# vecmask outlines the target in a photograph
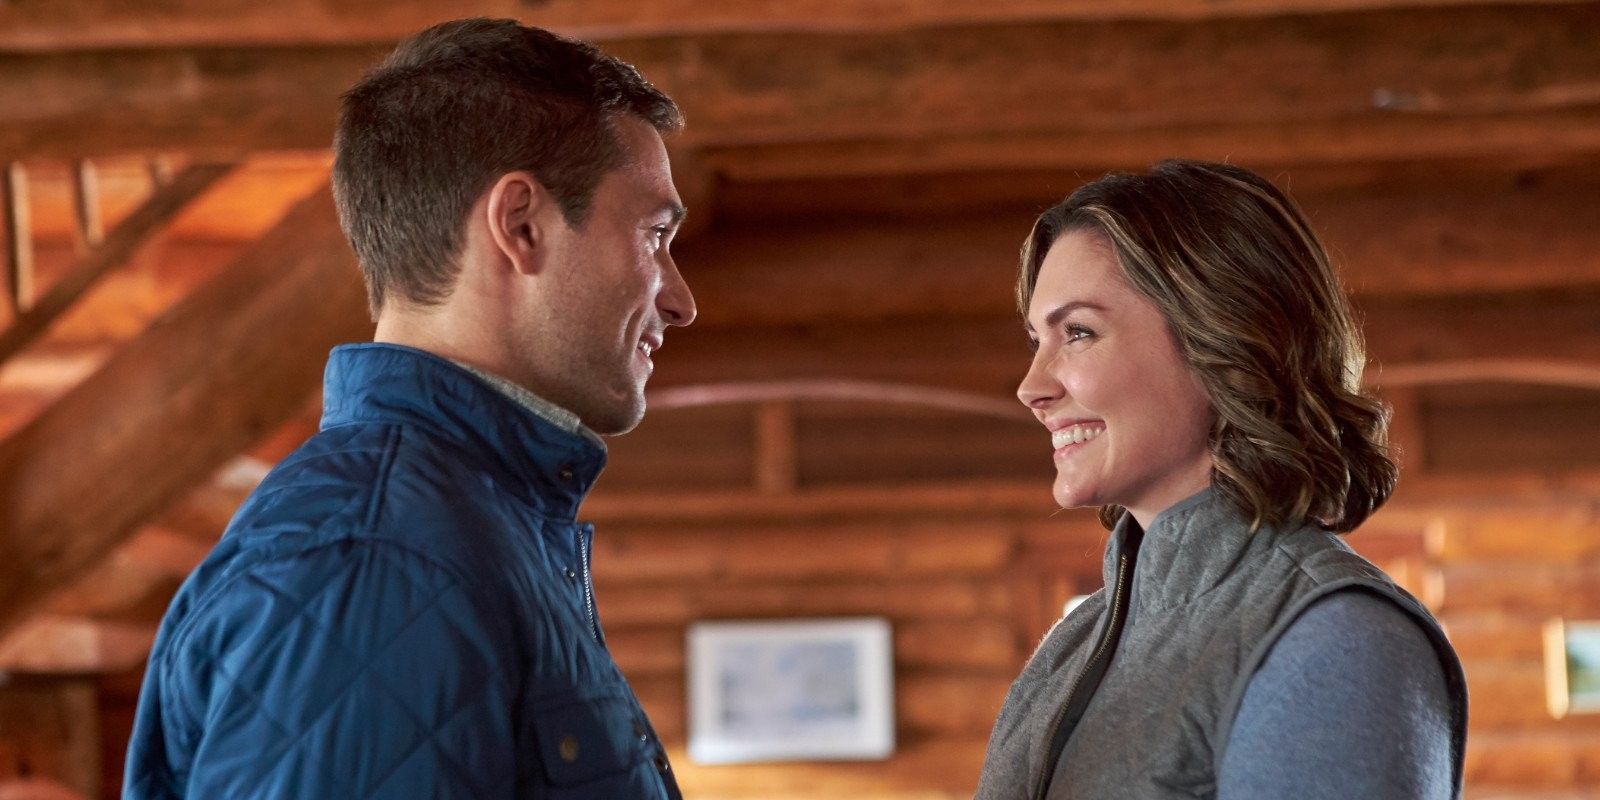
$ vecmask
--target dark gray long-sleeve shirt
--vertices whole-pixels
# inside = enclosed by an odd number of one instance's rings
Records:
[[[1218,780],[1218,800],[1373,798],[1449,799],[1452,795],[1450,703],[1438,656],[1419,624],[1390,601],[1361,590],[1343,590],[1313,603],[1282,635],[1250,682],[1235,720]]]

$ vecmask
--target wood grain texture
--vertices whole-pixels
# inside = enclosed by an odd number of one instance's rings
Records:
[[[0,627],[2,633],[22,621],[54,589],[67,584],[107,554],[131,532],[250,443],[293,414],[320,378],[320,366],[329,345],[362,337],[370,330],[359,276],[334,219],[331,197],[324,192],[309,197],[226,271],[184,301],[33,422],[0,445]]]
[[[1269,137],[1326,137],[1326,125],[1338,123],[1346,140],[1393,117],[1497,128],[1523,114],[1594,114],[1600,57],[1588,44],[1600,37],[1600,18],[1584,5],[1390,10],[1359,14],[1192,22],[1105,21],[852,33],[756,33],[615,40],[606,45],[680,100],[691,123],[685,140],[697,146],[933,139],[1073,132],[1112,142],[1124,133],[1232,126],[1237,155],[1250,157],[1255,149],[1243,133],[1252,125]],[[110,50],[0,55],[0,158],[47,155],[71,157],[153,149],[293,149],[328,145],[338,96],[387,51],[381,44]],[[1507,145],[1519,152],[1547,150],[1549,127],[1535,126]],[[1387,138],[1411,148],[1428,141],[1424,135]],[[1085,152],[1079,165],[1106,163]]]

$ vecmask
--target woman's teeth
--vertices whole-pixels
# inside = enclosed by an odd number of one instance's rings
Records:
[[[1069,427],[1052,432],[1052,444],[1055,449],[1060,449],[1069,445],[1088,441],[1094,439],[1105,430],[1104,426],[1096,425],[1074,425]]]

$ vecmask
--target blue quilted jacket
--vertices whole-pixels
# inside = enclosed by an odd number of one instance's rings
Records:
[[[163,622],[149,662],[128,757],[124,798],[340,798],[680,798],[662,746],[605,646],[594,605],[589,563],[592,527],[575,521],[576,508],[604,465],[604,447],[590,435],[564,430],[449,361],[409,348],[364,343],[335,348],[327,368],[322,430],[273,470],[234,517],[217,548],[182,586]]]

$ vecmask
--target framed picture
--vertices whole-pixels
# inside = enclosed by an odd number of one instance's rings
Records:
[[[1573,714],[1600,713],[1600,622],[1556,619],[1546,624],[1544,634],[1546,677],[1548,710],[1557,719]]]
[[[867,760],[888,758],[894,751],[893,680],[890,625],[882,618],[781,621],[707,622],[692,625],[688,632],[689,757],[699,763],[713,764],[802,760]]]

